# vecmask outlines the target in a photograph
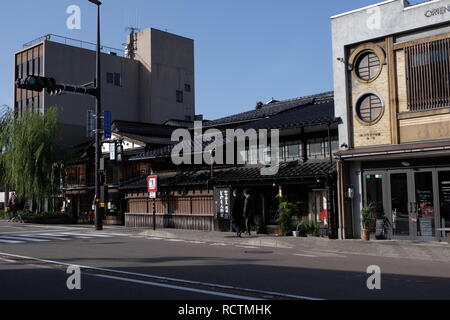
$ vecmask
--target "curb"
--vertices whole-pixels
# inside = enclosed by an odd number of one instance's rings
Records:
[[[138,234],[139,236],[150,237],[154,237],[168,239],[175,239],[191,241],[202,241],[210,243],[214,243],[217,242],[235,245],[242,245],[262,247],[280,248],[287,249],[291,249],[295,247],[287,242],[281,241],[279,239],[261,238],[248,238],[250,239],[243,238],[239,239],[235,238],[228,238],[220,237],[212,238],[210,233],[199,233],[190,235],[186,234],[179,234],[167,231],[161,230],[148,230]]]
[[[335,246],[331,240],[323,239],[319,242],[315,241],[298,242],[292,241],[284,241],[280,239],[267,237],[244,238],[226,237],[217,235],[210,232],[182,233],[172,232],[164,230],[146,230],[137,235],[144,237],[153,237],[167,239],[175,239],[189,241],[200,241],[208,243],[222,243],[231,245],[244,246],[262,247],[286,249],[311,250],[340,254],[363,255],[377,257],[411,259],[429,261],[450,262],[450,246],[438,244],[429,244],[425,243],[415,244],[404,242],[378,243],[374,242],[363,242],[357,243],[352,241],[347,243],[350,246],[345,246],[340,248]]]

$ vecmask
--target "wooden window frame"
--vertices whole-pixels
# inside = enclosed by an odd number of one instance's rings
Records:
[[[442,109],[450,107],[450,38],[444,38],[440,39],[429,39],[430,41],[413,42],[410,46],[403,47],[405,58],[406,87],[407,93],[407,107],[410,112],[419,112]]]
[[[385,104],[384,100],[381,95],[375,92],[369,91],[371,92],[366,92],[360,95],[356,100],[356,101],[354,109],[355,117],[358,121],[361,124],[365,126],[372,126],[376,124],[383,118],[385,111]],[[360,117],[359,107],[361,103],[366,97],[372,95],[376,96],[380,101],[381,103],[381,109],[380,113],[377,118],[369,122],[365,120]]]

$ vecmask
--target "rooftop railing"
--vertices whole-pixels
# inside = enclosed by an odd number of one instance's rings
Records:
[[[26,48],[37,44],[44,41],[51,41],[80,48],[87,49],[95,51],[96,47],[95,43],[88,42],[71,38],[66,37],[53,34],[47,34],[24,44],[22,48]],[[115,54],[119,56],[125,56],[125,51],[120,49],[104,46],[101,47],[102,52]]]

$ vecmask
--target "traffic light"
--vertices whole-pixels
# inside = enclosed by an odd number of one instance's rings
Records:
[[[53,90],[57,87],[55,79],[51,78],[36,76],[29,76],[24,80],[19,78],[16,82],[16,87],[22,89],[41,92],[44,88],[48,90],[46,91]]]
[[[57,95],[61,95],[64,91],[65,90],[63,86],[61,85],[57,85],[55,84],[54,86],[50,87],[47,88],[47,93],[51,96]]]
[[[67,93],[82,94],[94,96],[97,96],[97,88],[94,88],[86,86],[82,86],[67,84],[57,84],[55,79],[46,77],[36,76],[28,76],[25,80],[21,79],[16,79],[16,88],[22,89],[41,92],[46,89],[47,93],[52,96],[61,94],[65,92]]]

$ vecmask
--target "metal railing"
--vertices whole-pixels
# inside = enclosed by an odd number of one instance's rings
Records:
[[[30,47],[44,41],[51,41],[80,48],[92,50],[96,50],[96,44],[80,40],[53,34],[47,34],[24,44],[23,47],[24,48]],[[124,50],[106,46],[101,47],[102,52],[115,53],[116,55],[124,57],[126,52]]]

